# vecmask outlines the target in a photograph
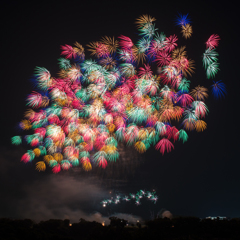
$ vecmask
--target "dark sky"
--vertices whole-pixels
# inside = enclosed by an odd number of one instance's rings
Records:
[[[16,1],[6,1],[1,3],[1,92],[1,120],[0,193],[0,217],[27,218],[42,220],[53,218],[68,218],[75,222],[81,217],[91,220],[105,218],[114,213],[150,218],[151,211],[156,213],[163,209],[167,209],[174,215],[189,215],[203,218],[210,215],[216,216],[240,217],[240,194],[239,187],[240,183],[239,172],[240,167],[239,156],[238,98],[239,80],[237,74],[238,69],[237,28],[237,16],[232,6],[212,4],[208,1],[190,1],[151,1],[143,3],[99,1],[86,3],[86,1],[58,1],[54,4],[43,2],[28,4]],[[200,84],[209,87],[213,81],[206,79],[205,71],[202,65],[202,55],[205,49],[205,42],[211,34],[220,34],[221,40],[218,48],[220,69],[214,80],[222,80],[226,85],[228,94],[225,99],[215,101],[211,95],[206,102],[209,112],[206,121],[208,125],[207,130],[201,133],[191,132],[187,143],[176,143],[174,151],[163,156],[152,148],[140,156],[134,149],[119,147],[121,157],[115,165],[111,165],[103,171],[97,170],[87,173],[77,169],[55,175],[48,171],[39,173],[35,169],[35,164],[24,164],[19,161],[27,148],[11,146],[11,137],[20,134],[16,124],[22,120],[25,109],[25,98],[34,88],[30,80],[36,66],[46,67],[54,77],[59,71],[57,61],[61,54],[60,46],[66,44],[72,45],[76,40],[84,46],[90,42],[99,40],[103,36],[116,36],[125,35],[136,41],[138,37],[136,27],[134,23],[136,18],[145,13],[156,18],[156,27],[167,35],[176,34],[179,39],[179,45],[187,45],[188,56],[196,62],[195,74],[190,78],[192,88]],[[109,192],[127,194],[136,192],[141,189],[150,190],[155,189],[159,198],[157,204],[147,201],[138,207],[133,204],[120,204],[103,210],[99,201],[109,197]],[[178,13],[188,14],[192,21],[193,35],[189,40],[182,39],[179,27],[175,26],[174,21]]]

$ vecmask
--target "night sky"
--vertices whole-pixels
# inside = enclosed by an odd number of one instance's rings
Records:
[[[2,1],[1,6],[1,103],[0,207],[0,217],[42,220],[53,218],[69,218],[73,223],[81,219],[104,221],[112,214],[131,219],[149,219],[152,213],[156,214],[161,211],[168,210],[175,216],[194,216],[202,218],[212,216],[240,217],[240,193],[239,189],[240,183],[239,171],[240,167],[239,148],[239,115],[238,110],[239,78],[237,74],[239,58],[237,40],[238,16],[231,5],[214,5],[208,1],[192,2],[180,1],[147,1],[143,3],[99,1],[95,2],[91,1],[59,1],[55,4],[43,2],[28,4],[16,1]],[[135,43],[138,38],[135,19],[144,14],[151,15],[157,19],[155,24],[159,32],[164,32],[167,36],[177,34],[179,47],[185,45],[189,57],[196,62],[195,72],[191,78],[191,89],[199,84],[209,88],[213,81],[222,80],[226,85],[228,94],[225,99],[215,100],[211,94],[206,101],[209,111],[206,121],[209,127],[202,133],[190,132],[187,143],[176,142],[174,152],[162,154],[153,148],[142,154],[120,144],[119,151],[121,156],[117,163],[109,165],[105,170],[97,169],[90,172],[85,172],[79,168],[74,168],[56,175],[48,168],[46,172],[35,171],[35,162],[27,164],[20,162],[21,157],[30,146],[11,146],[11,136],[27,134],[16,128],[26,109],[26,98],[35,88],[30,80],[36,66],[45,67],[55,78],[59,70],[58,61],[61,51],[60,46],[65,44],[72,45],[77,41],[84,46],[90,42],[100,40],[102,36],[116,37],[123,35],[130,37]],[[205,43],[211,34],[218,34],[221,40],[217,51],[219,55],[220,70],[214,79],[207,79],[202,63],[202,55],[205,50]],[[142,205],[137,206],[133,203],[123,203],[103,208],[99,202],[117,193],[124,194],[135,193],[141,189],[155,190],[159,198],[156,204],[147,200],[142,201]],[[181,28],[174,24],[177,13],[188,14],[192,21],[193,35],[188,41],[181,36]],[[86,59],[91,57],[87,51]]]

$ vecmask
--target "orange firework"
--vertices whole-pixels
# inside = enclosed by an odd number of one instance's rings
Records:
[[[189,24],[184,25],[180,26],[182,27],[182,31],[181,31],[183,35],[183,37],[187,38],[186,39],[191,37],[192,33],[193,33],[192,28],[193,27]]]

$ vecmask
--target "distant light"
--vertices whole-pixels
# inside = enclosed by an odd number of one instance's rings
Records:
[[[69,222],[69,226],[72,226],[71,222],[70,224]]]
[[[227,217],[223,216],[211,217],[213,216],[209,216],[207,217],[206,218],[206,219],[217,220],[227,220]]]
[[[102,226],[105,226],[105,224],[106,223],[102,222]]]

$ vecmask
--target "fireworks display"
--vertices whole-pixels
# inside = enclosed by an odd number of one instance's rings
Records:
[[[118,148],[118,142],[123,140],[128,146],[133,145],[138,152],[143,153],[152,146],[163,154],[172,150],[176,141],[186,142],[188,138],[187,131],[195,130],[199,132],[205,130],[208,124],[203,120],[209,110],[204,102],[208,96],[208,88],[199,85],[190,89],[191,82],[189,78],[194,72],[194,61],[188,58],[185,46],[178,46],[178,38],[175,34],[167,36],[162,32],[158,33],[154,23],[156,19],[147,15],[142,15],[135,21],[139,32],[139,40],[135,43],[127,36],[120,35],[117,39],[106,36],[96,42],[91,42],[86,46],[94,59],[85,59],[85,51],[83,46],[77,42],[73,46],[67,45],[61,47],[61,56],[58,60],[60,70],[57,77],[52,77],[49,71],[42,67],[35,67],[35,78],[37,91],[33,91],[27,98],[28,109],[25,114],[25,119],[18,124],[21,129],[29,131],[29,135],[12,137],[12,143],[18,145],[23,142],[28,144],[32,147],[22,156],[21,161],[26,163],[38,159],[36,166],[37,171],[44,171],[48,165],[54,173],[79,166],[88,172],[94,165],[106,169],[108,162],[115,162],[119,157]],[[207,48],[203,56],[203,63],[207,73],[207,78],[213,78],[219,70],[217,60],[218,54],[215,49],[220,39],[216,33],[210,37],[206,43]],[[193,32],[188,15],[179,14],[176,22],[182,29],[181,33],[185,39],[190,38]],[[212,85],[212,93],[217,98],[226,95],[225,85],[219,80]],[[146,194],[138,195],[138,200]]]
[[[101,202],[102,206],[105,207],[108,205],[113,204],[119,204],[120,202],[124,202],[135,201],[135,203],[137,206],[141,204],[141,199],[145,198],[153,202],[154,202],[155,205],[158,199],[158,196],[157,196],[155,191],[153,190],[152,192],[148,191],[141,190],[136,193],[137,194],[130,193],[129,195],[121,196],[120,194],[115,196],[116,197],[109,198],[111,199],[106,199]]]

